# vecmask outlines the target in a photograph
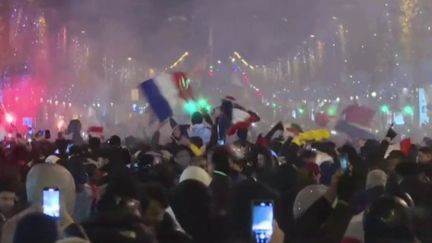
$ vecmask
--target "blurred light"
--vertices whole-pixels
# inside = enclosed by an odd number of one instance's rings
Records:
[[[298,111],[300,114],[304,114],[305,110],[303,108],[299,108]]]
[[[6,122],[10,124],[14,122],[15,121],[15,117],[10,113],[6,113],[5,116],[5,118]]]
[[[332,106],[327,109],[327,114],[330,116],[336,116],[337,112],[337,108],[336,106]]]
[[[132,61],[132,57],[128,57],[127,59],[128,61]]]
[[[189,56],[189,52],[185,52],[180,58],[169,67],[171,69],[175,67],[181,62],[188,56]]]
[[[192,114],[198,111],[199,110],[198,105],[193,101],[191,100],[187,102],[184,105],[184,109],[188,114]]]
[[[59,120],[57,123],[57,128],[58,130],[62,130],[63,126],[64,128],[65,122],[64,120]]]
[[[380,107],[380,112],[385,114],[389,114],[390,113],[390,109],[388,105],[385,104]]]
[[[377,95],[377,94],[374,90],[371,94],[371,96],[375,98]]]
[[[403,109],[403,113],[406,115],[410,115],[411,117],[414,113],[414,109],[413,107],[408,105],[409,106],[405,106]]]
[[[221,60],[218,60],[217,63],[220,64],[222,63]]]

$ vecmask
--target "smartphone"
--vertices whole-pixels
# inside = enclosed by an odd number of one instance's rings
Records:
[[[346,173],[347,173],[349,169],[349,165],[348,156],[347,154],[340,154],[339,157],[340,166],[343,172]]]
[[[60,192],[58,188],[54,188],[48,187],[50,188],[45,188],[43,189],[42,202],[43,213],[47,215],[57,219],[60,218]]]
[[[218,140],[218,145],[224,145],[225,143],[225,141],[223,140]]]
[[[252,234],[253,242],[258,243],[268,243],[271,241],[271,237],[273,232],[273,218],[274,220],[273,211],[274,206],[273,201],[269,200],[259,200],[252,202]]]

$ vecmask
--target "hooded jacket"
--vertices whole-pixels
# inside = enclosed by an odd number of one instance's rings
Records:
[[[43,163],[44,164],[38,164],[32,167],[27,175],[26,182],[27,197],[29,202],[32,206],[12,218],[4,225],[4,229],[1,241],[3,243],[13,243],[13,237],[18,221],[29,213],[40,212],[40,206],[42,203],[42,192],[44,188],[49,187],[59,188],[60,194],[65,206],[65,212],[70,215],[73,214],[75,202],[75,186],[73,177],[65,168],[59,165]]]

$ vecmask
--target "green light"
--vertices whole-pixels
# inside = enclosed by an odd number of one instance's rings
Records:
[[[202,108],[207,106],[208,104],[207,100],[205,99],[199,99],[198,102],[199,107],[201,107]]]
[[[189,114],[194,114],[192,113],[199,111],[198,106],[195,101],[190,101],[186,102],[184,106],[184,110]]]
[[[389,114],[390,113],[390,109],[388,105],[382,105],[380,108],[380,112],[385,114]]]
[[[192,100],[190,100],[185,103],[184,104],[184,110],[187,114],[191,115],[196,112],[198,112],[204,109],[206,112],[210,112],[212,108],[210,104],[208,103],[207,99],[206,99],[203,98],[196,101]]]
[[[207,111],[205,112],[210,112],[212,108],[211,105],[207,104],[209,105],[205,106],[205,108],[203,108]]]
[[[406,115],[410,115],[410,116],[414,115],[414,111],[413,107],[409,106],[405,106],[403,109],[403,113]]]
[[[337,108],[336,106],[332,106],[327,109],[327,114],[330,116],[336,116],[337,112]]]
[[[298,108],[298,112],[301,114],[305,114],[303,113],[305,112],[303,108]]]

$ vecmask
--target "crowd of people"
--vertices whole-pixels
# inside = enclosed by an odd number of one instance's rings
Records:
[[[42,136],[28,140],[20,137],[3,142],[0,152],[0,209],[1,243],[43,243],[66,242],[118,243],[239,243],[260,242],[283,243],[309,242],[332,243],[397,243],[432,242],[432,148],[424,142],[395,147],[396,133],[391,129],[382,140],[351,140],[339,147],[329,139],[299,143],[295,138],[302,129],[299,125],[289,136],[285,135],[286,128],[280,122],[253,141],[248,135],[249,125],[260,120],[258,115],[248,110],[250,117],[236,124],[232,122],[232,103],[226,101],[219,112],[212,116],[201,111],[192,114],[190,126],[177,125],[173,120],[167,122],[171,129],[168,135],[161,131],[156,132],[151,141],[145,142],[132,136],[122,139],[115,135],[106,140],[90,136],[86,142],[78,135],[68,139],[60,133],[55,140]],[[256,239],[252,231],[252,204],[255,200],[273,202],[273,218],[270,239]],[[60,193],[60,218],[54,218],[43,213],[42,191],[46,188],[57,188]]]

